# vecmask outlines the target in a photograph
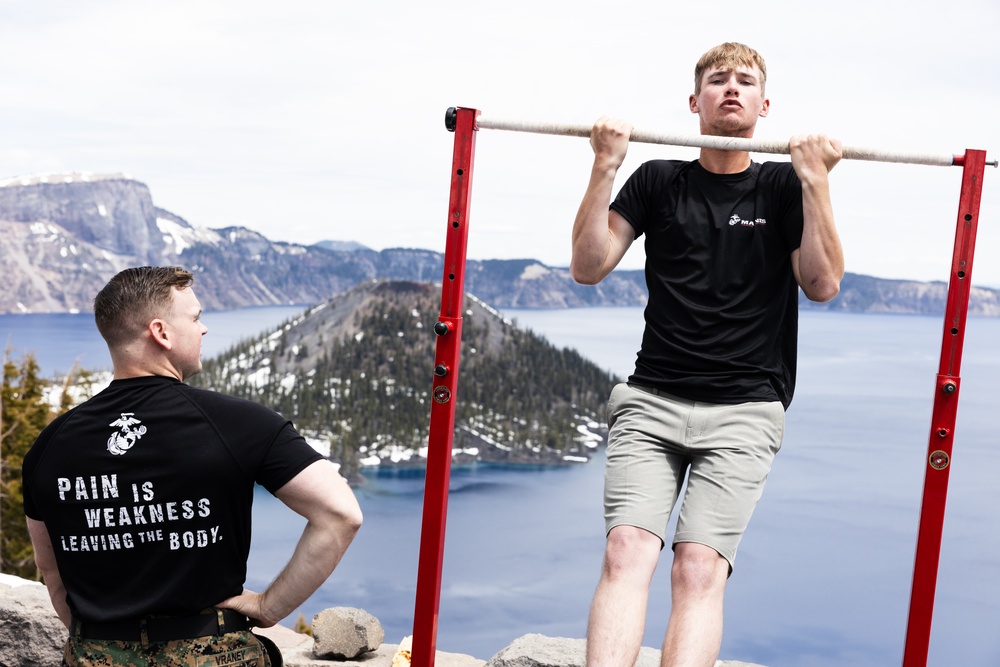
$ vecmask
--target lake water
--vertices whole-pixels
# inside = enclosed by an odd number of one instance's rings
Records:
[[[111,370],[111,362],[106,345],[98,332],[91,313],[54,313],[50,314],[0,314],[0,342],[12,351],[11,356],[16,360],[26,353],[33,353],[45,378],[68,372],[75,364],[90,370]],[[240,340],[252,337],[304,311],[305,306],[278,306],[240,309],[235,311],[207,311],[201,316],[209,332],[203,339],[203,357],[208,358],[221,353]]]
[[[746,537],[727,590],[726,631],[721,657],[777,667],[880,667],[901,663],[928,436],[942,326],[939,318],[804,312],[801,317],[799,386],[788,414],[785,441]],[[452,472],[437,648],[488,658],[524,633],[582,638],[603,550],[602,451],[590,463],[567,468],[524,471],[482,466]],[[1000,384],[1000,319],[970,319],[967,329],[960,401],[929,664],[995,667],[1000,664],[1000,577],[996,576],[1000,539],[999,450],[995,425]],[[306,618],[330,606],[362,607],[381,620],[388,643],[397,643],[412,627],[423,488],[422,477],[373,477],[357,491],[366,522],[332,579],[301,609]],[[506,314],[560,345],[570,346],[622,377],[630,372],[642,327],[640,308],[510,312]],[[34,348],[46,374],[67,369],[73,361],[106,358],[102,343],[87,331],[89,315],[0,316],[0,335],[17,349]],[[259,589],[266,585],[288,558],[303,522],[265,492],[257,493],[255,534],[247,586]],[[211,354],[298,311],[267,308],[205,315]],[[659,647],[669,611],[669,551],[665,553],[653,583],[644,644]]]

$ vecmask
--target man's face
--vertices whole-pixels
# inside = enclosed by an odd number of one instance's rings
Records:
[[[172,336],[171,358],[183,381],[202,370],[201,356],[202,337],[208,330],[201,320],[202,307],[191,287],[181,289],[172,288],[172,302],[170,312],[165,319],[169,326],[168,335]]]
[[[766,117],[770,103],[763,95],[760,70],[756,67],[741,66],[731,70],[715,67],[708,68],[702,76],[700,93],[690,96],[689,103],[691,111],[699,115],[702,135],[751,137],[758,118]]]

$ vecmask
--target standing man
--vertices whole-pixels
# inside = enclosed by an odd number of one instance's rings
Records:
[[[784,411],[791,402],[795,379],[798,287],[813,301],[828,301],[837,294],[845,266],[830,202],[828,174],[841,158],[840,143],[819,135],[791,139],[791,162],[752,163],[748,152],[702,149],[696,162],[656,160],[640,165],[611,204],[613,181],[626,155],[631,125],[602,117],[590,134],[595,157],[591,178],[573,227],[571,273],[579,283],[596,284],[615,268],[634,239],[645,233],[646,277],[649,294],[642,342],[633,376],[613,390],[608,405],[610,430],[605,481],[606,548],[601,576],[591,607],[587,643],[587,667],[632,667],[642,641],[651,578],[666,538],[666,525],[687,473],[687,489],[680,508],[671,575],[672,610],[662,650],[662,666],[714,666],[721,645],[724,589],[734,563],[738,544],[760,495],[784,431]],[[698,116],[702,135],[752,137],[757,121],[768,114],[765,62],[757,52],[741,44],[725,43],[708,51],[697,63],[689,110]]]
[[[124,270],[112,278],[95,298],[95,320],[113,358],[114,380],[106,390],[58,418],[42,431],[25,459],[23,469],[25,510],[37,562],[59,617],[70,630],[63,661],[67,666],[226,665],[265,667],[276,665],[250,627],[270,627],[293,611],[329,577],[362,523],[361,511],[350,488],[331,463],[316,453],[282,416],[255,403],[187,386],[183,381],[201,371],[202,308],[192,289],[193,275],[180,267],[144,267]],[[243,589],[251,538],[251,508],[256,481],[308,521],[289,563],[262,593]]]

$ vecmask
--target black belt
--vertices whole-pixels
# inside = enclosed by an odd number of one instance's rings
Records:
[[[217,612],[214,608],[210,612],[189,616],[167,616],[104,622],[94,622],[78,621],[74,616],[69,632],[74,635],[79,627],[81,637],[88,639],[130,641],[142,641],[142,628],[145,623],[147,640],[151,642],[161,642],[225,634],[231,632],[248,630],[250,626],[247,617],[230,609],[221,610],[223,621],[220,625]]]

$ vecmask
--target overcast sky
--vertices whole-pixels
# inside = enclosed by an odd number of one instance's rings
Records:
[[[519,0],[486,3],[449,1],[345,3],[326,0],[138,2],[127,0],[0,2],[0,178],[46,172],[123,172],[149,185],[155,203],[200,227],[246,226],[276,240],[309,244],[323,239],[354,240],[376,249],[400,246],[444,250],[452,138],[443,125],[447,106],[475,107],[490,117],[589,124],[603,113],[627,118],[641,129],[674,133],[697,133],[696,119],[687,109],[696,58],[719,41],[743,41],[766,57],[771,115],[758,124],[757,138],[783,140],[798,132],[824,132],[854,146],[946,153],[985,148],[992,160],[1000,156],[1000,92],[996,36],[1000,5],[982,0],[948,4],[939,0],[804,2],[614,2]],[[589,174],[592,155],[587,140],[482,130],[478,137],[469,243],[470,259],[534,257],[552,265],[568,265],[570,226]],[[850,271],[892,278],[948,280],[962,169],[843,161],[833,173],[834,205]],[[973,282],[1000,287],[1000,170],[987,169]],[[617,185],[646,158],[695,158],[695,149],[633,145]],[[642,246],[634,244],[622,266],[641,267]]]

